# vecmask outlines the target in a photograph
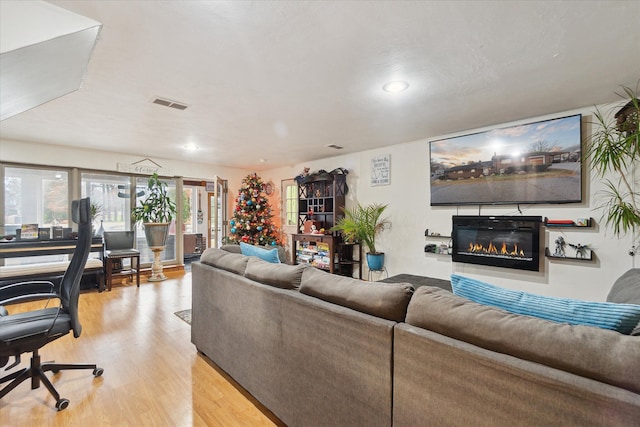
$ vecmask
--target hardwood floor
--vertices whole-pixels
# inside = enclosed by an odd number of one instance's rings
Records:
[[[186,426],[283,426],[281,422],[203,355],[198,354],[190,339],[190,326],[172,313],[191,307],[191,274],[187,272],[184,276],[154,283],[145,282],[138,288],[134,285],[114,286],[111,292],[87,292],[80,295],[80,318],[83,328],[81,337],[75,340],[72,333],[45,346],[40,352],[43,361],[54,360],[65,363],[95,363],[104,369],[103,377],[94,378],[90,370],[63,371],[55,375],[47,373],[62,396],[70,400],[68,408],[59,412],[55,408],[55,402],[44,386],[31,391],[29,381],[24,382],[0,401],[0,426]],[[7,307],[12,312],[33,308],[35,303]],[[24,355],[21,366],[28,366],[29,358]]]

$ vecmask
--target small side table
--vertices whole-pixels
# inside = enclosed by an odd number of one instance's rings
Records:
[[[112,287],[112,279],[115,277],[132,277],[135,273],[137,287],[140,287],[140,252],[135,249],[129,249],[125,250],[120,250],[106,251],[105,260],[106,286],[108,291],[111,291]],[[115,269],[116,265],[123,265],[122,261],[127,258],[130,259],[130,269]]]

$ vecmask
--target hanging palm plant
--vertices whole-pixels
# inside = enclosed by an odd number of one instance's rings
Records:
[[[589,142],[586,155],[591,162],[591,166],[604,181],[607,189],[599,193],[601,203],[595,208],[603,211],[602,218],[607,226],[612,227],[615,235],[620,236],[640,228],[640,194],[637,190],[640,186],[636,176],[635,166],[640,163],[640,104],[637,93],[627,87],[623,87],[624,93],[622,97],[629,100],[624,107],[617,112],[612,120],[596,109],[595,115],[597,128]]]

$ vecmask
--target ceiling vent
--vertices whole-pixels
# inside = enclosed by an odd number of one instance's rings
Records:
[[[174,108],[180,110],[184,110],[189,106],[175,101],[161,98],[157,98],[152,101],[155,104],[162,105],[167,107]]]
[[[334,144],[330,144],[325,147],[332,148],[338,150],[343,149],[344,147]]]

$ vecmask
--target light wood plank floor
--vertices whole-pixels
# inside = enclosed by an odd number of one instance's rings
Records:
[[[63,371],[55,375],[48,374],[61,395],[70,400],[69,408],[59,412],[55,409],[55,402],[44,386],[31,391],[29,381],[24,382],[0,401],[0,426],[221,426],[279,426],[283,424],[204,356],[198,353],[190,340],[190,326],[172,313],[191,307],[191,273],[186,273],[183,277],[173,278],[163,282],[144,283],[138,288],[134,285],[114,286],[111,292],[89,292],[81,294],[79,306],[83,329],[81,337],[75,340],[72,333],[45,346],[40,352],[43,361],[55,360],[64,363],[96,363],[105,370],[102,377],[94,378],[90,370]],[[11,312],[33,308],[33,303],[8,307]],[[27,366],[29,362],[27,355],[23,355],[22,366]]]

